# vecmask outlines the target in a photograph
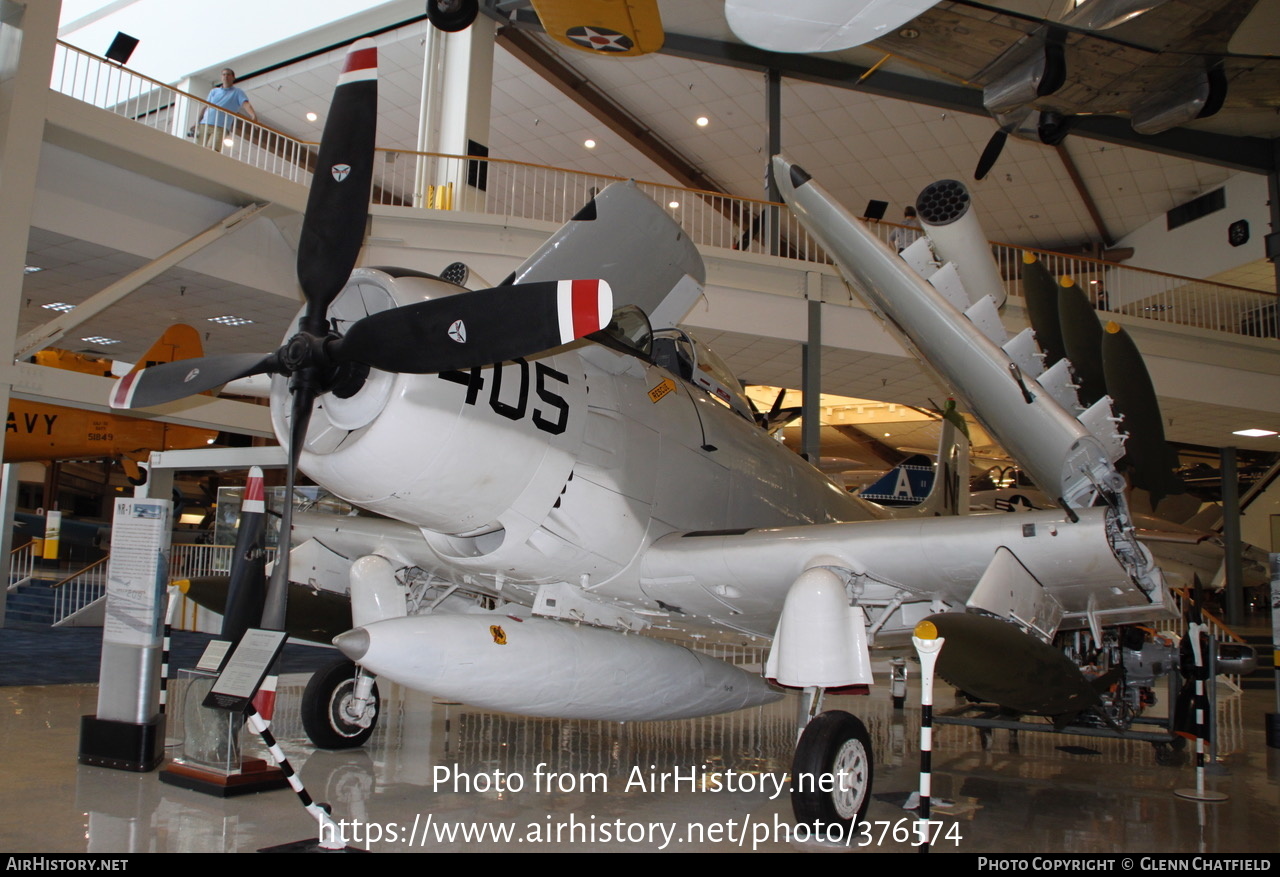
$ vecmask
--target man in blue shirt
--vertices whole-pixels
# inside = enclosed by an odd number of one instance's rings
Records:
[[[234,125],[235,119],[230,113],[245,116],[256,123],[257,116],[244,91],[234,86],[235,76],[233,69],[227,68],[221,71],[222,84],[213,88],[206,99],[208,103],[213,105],[205,109],[200,119],[196,134],[197,140],[203,146],[222,151],[227,129]]]

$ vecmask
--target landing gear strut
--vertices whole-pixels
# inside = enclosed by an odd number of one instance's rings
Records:
[[[366,674],[350,661],[341,660],[315,673],[304,691],[301,707],[301,716],[304,729],[314,745],[323,749],[338,750],[362,746],[372,734],[377,724],[380,702],[377,685],[372,676]]]

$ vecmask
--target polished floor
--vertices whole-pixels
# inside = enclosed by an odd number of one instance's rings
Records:
[[[846,708],[865,719],[874,746],[875,778],[869,833],[837,845],[793,829],[788,794],[776,791],[789,767],[795,700],[724,716],[677,722],[628,724],[524,718],[444,704],[394,685],[383,686],[388,709],[367,748],[342,753],[314,751],[292,717],[306,677],[292,674],[284,679],[276,733],[314,798],[329,802],[357,846],[383,851],[786,851],[819,852],[906,851],[905,833],[914,815],[900,807],[918,781],[918,693],[913,689],[905,711],[893,711],[885,685],[868,697],[828,699],[828,708]],[[935,730],[933,787],[940,835],[935,852],[1279,852],[1280,751],[1265,748],[1263,714],[1276,708],[1274,693],[1255,689],[1234,695],[1223,690],[1219,702],[1222,730],[1219,765],[1206,786],[1228,796],[1224,803],[1195,803],[1173,794],[1196,783],[1191,759],[1180,767],[1160,766],[1148,743],[997,730],[986,741],[971,727],[943,726]],[[157,773],[138,774],[77,765],[80,715],[95,711],[96,685],[68,684],[0,688],[5,707],[0,717],[0,849],[15,852],[197,852],[250,851],[316,836],[316,826],[291,792],[279,791],[226,800],[160,783]],[[939,711],[953,704],[950,689],[939,689]]]

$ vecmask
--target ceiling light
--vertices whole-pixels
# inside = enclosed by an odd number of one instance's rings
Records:
[[[254,323],[253,320],[232,315],[224,315],[212,318],[208,318],[208,321],[227,326],[237,326]]]
[[[1276,431],[1254,428],[1235,431],[1231,434],[1249,437],[1259,437],[1277,435]]]
[[[231,137],[226,137],[223,142],[223,146],[229,148],[234,147],[235,143]]]
[[[42,267],[27,265],[24,268],[24,274],[33,274],[45,270]]]
[[[318,120],[318,114],[314,112],[307,112],[305,118],[310,122],[314,122]]]
[[[41,306],[46,309],[62,312],[66,312],[75,308],[75,305],[63,302],[50,302]]]
[[[680,206],[680,202],[674,200],[669,202],[668,207],[671,209],[678,209]]]
[[[596,141],[593,139],[588,139],[584,141],[584,146],[589,149],[593,149],[596,145]]]
[[[81,340],[92,344],[107,345],[121,343],[119,339],[115,339],[102,336],[89,336],[81,338]]]
[[[695,121],[699,127],[706,127],[709,123],[709,118],[705,116],[699,116]]]

